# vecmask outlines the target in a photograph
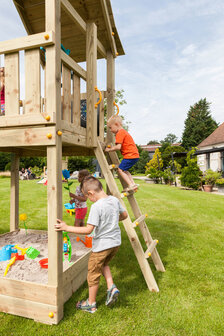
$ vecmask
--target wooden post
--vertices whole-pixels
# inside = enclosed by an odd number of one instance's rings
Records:
[[[97,147],[97,111],[95,107],[96,99],[95,88],[97,84],[97,28],[94,22],[87,22],[86,41],[86,57],[87,79],[87,125],[87,147]]]
[[[10,209],[10,231],[13,231],[18,230],[19,226],[19,156],[16,154],[11,154],[11,190]]]
[[[73,88],[72,101],[73,99],[72,119],[74,126],[79,126],[80,128],[80,118],[81,114],[80,101],[80,77],[73,73]]]
[[[114,107],[113,103],[115,99],[115,60],[111,51],[107,51],[107,121],[114,113]],[[107,130],[106,144],[114,143],[114,136],[112,132],[108,129]],[[111,193],[109,188],[107,184],[107,195],[111,194]],[[108,153],[107,156],[109,158]]]
[[[62,163],[62,137],[56,135],[56,146],[47,146],[47,158],[48,180],[48,284],[57,287],[57,300],[58,312],[57,321],[60,321],[63,316],[63,280],[62,243],[62,233],[55,231],[54,226],[57,218],[62,219],[62,181],[61,177],[62,171],[61,167]],[[61,45],[61,31],[60,16],[61,4],[60,0],[45,0],[46,26],[46,30],[53,30],[55,33],[55,45],[46,48],[46,113],[52,117],[55,112],[56,116],[56,128],[61,129]]]
[[[111,51],[108,51],[107,54],[107,121],[114,113],[114,107],[113,103],[115,99],[115,60],[113,56]],[[110,130],[107,130],[107,140],[106,138],[107,143],[113,143],[114,141],[114,137],[113,133],[110,132]]]
[[[45,69],[46,73],[46,85],[45,89],[46,91],[45,112],[52,117],[54,112],[56,115],[56,122],[58,127],[60,127],[61,117],[61,33],[60,10],[60,0],[45,0],[46,26],[46,31],[51,30],[55,31],[55,45],[50,46],[46,47],[46,65]]]
[[[100,104],[99,111],[99,140],[102,142],[104,142],[104,136],[105,130],[104,132],[105,126],[104,128],[105,123],[104,112],[104,91],[101,92],[102,96],[102,100]]]

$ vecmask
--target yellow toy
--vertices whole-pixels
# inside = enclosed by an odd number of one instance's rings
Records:
[[[6,276],[10,267],[15,263],[16,259],[16,257],[12,257],[14,258],[10,259],[10,262],[8,264],[4,273],[4,276]]]
[[[14,248],[15,248],[19,250],[20,250],[22,255],[25,255],[27,250],[29,249],[27,248],[22,248],[17,245],[15,245]]]

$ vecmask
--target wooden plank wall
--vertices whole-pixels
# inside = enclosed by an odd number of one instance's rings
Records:
[[[19,101],[20,91],[19,70],[19,52],[15,52],[15,53],[6,54],[5,57],[5,116],[18,115],[19,115]]]
[[[81,100],[80,93],[80,77],[74,74],[73,75],[73,92],[72,97],[73,105],[72,114],[73,112],[72,119],[74,126],[80,126],[80,98]]]
[[[30,114],[39,114],[41,111],[41,91],[40,68],[40,49],[38,48],[39,49],[35,49],[27,50],[25,52],[25,113]]]
[[[62,65],[62,119],[68,121],[70,124],[71,122],[71,71],[68,67],[63,64]]]

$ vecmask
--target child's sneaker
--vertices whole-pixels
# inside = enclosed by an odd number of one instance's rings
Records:
[[[86,300],[77,301],[79,302],[76,304],[76,308],[81,310],[86,311],[90,313],[95,313],[97,310],[96,303],[93,303],[91,306],[89,303],[87,298]]]
[[[117,288],[115,284],[114,283],[108,291],[107,289],[107,296],[106,303],[104,303],[108,306],[109,306],[116,302],[120,293],[120,292]]]

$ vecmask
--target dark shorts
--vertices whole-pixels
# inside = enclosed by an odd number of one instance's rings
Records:
[[[139,158],[135,158],[133,159],[123,159],[119,166],[120,169],[124,171],[128,171],[131,167],[139,161]]]

